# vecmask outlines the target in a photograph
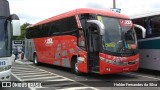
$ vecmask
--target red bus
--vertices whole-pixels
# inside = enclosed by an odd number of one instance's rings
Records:
[[[26,34],[25,47],[25,55],[28,60],[33,60],[36,65],[40,63],[44,63],[56,65],[70,68],[76,74],[92,72],[102,74],[110,74],[123,72],[136,71],[139,66],[139,56],[138,52],[136,35],[134,29],[134,25],[128,16],[123,15],[115,12],[104,10],[84,8],[73,10],[53,17],[49,18],[38,23],[34,24],[27,28]]]

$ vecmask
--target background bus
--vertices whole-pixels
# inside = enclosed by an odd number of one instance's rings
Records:
[[[12,41],[13,31],[15,36],[16,35],[20,33],[15,33],[19,31],[20,31],[20,25],[18,16],[14,14],[12,15],[10,15],[10,13],[9,4],[7,0],[0,0],[0,81],[3,81],[10,80],[11,70],[12,60],[11,62],[12,48]]]
[[[26,59],[33,60],[36,65],[40,62],[43,63],[51,64],[65,67],[69,67],[75,74],[79,74],[81,72],[85,73],[92,72],[102,74],[107,74],[124,72],[133,71],[137,70],[139,66],[139,56],[137,46],[137,41],[135,33],[133,24],[129,17],[121,14],[110,11],[105,10],[93,9],[81,8],[83,9],[78,9],[67,12],[50,18],[30,26],[27,29],[26,33],[25,48]]]
[[[153,11],[151,12],[136,14],[132,16],[131,15],[131,19],[132,19],[134,23],[141,25],[146,28],[146,37],[144,40],[141,36],[141,32],[138,30],[136,30],[140,52],[140,68],[150,69],[155,70],[160,70],[160,66],[159,68],[160,62],[160,12],[158,11]]]

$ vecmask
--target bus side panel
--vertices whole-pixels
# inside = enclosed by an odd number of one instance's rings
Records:
[[[61,64],[61,58],[62,54],[61,56],[62,46],[61,41],[62,37],[60,36],[54,36],[56,37],[52,37],[53,43],[53,44],[51,49],[52,53],[50,57],[51,62],[50,60],[49,63],[52,64],[60,66]]]
[[[38,58],[38,62],[46,63],[46,51],[45,42],[45,38],[38,38],[34,39],[34,41],[36,52]]]
[[[61,65],[65,67],[71,67],[71,59],[73,55],[75,55],[76,52],[77,54],[76,46],[78,45],[76,44],[77,40],[75,36],[68,35],[64,35],[64,37],[63,35],[61,40],[62,44],[62,54],[61,52],[62,58]]]
[[[84,61],[80,61],[78,64],[78,71],[81,72],[88,73],[87,60],[87,52],[83,51],[82,49],[78,49],[79,55],[80,57],[84,59]]]
[[[33,39],[25,39],[25,55],[26,59],[31,60],[33,60],[33,54],[36,50],[35,49],[35,45],[33,41]]]
[[[45,55],[46,60],[45,60],[46,62],[44,63],[51,64],[65,67],[70,67],[71,58],[73,55],[73,54],[77,53],[76,46],[76,37],[69,35],[65,35],[63,36],[57,36],[45,38],[46,43],[45,48],[46,46],[46,57]]]
[[[140,68],[155,70],[160,70],[160,66],[159,68],[160,62],[160,37],[150,37],[152,38],[148,38],[139,40],[138,45],[139,45],[140,59]]]
[[[148,69],[155,70],[159,70],[160,72],[160,49],[142,49],[138,50],[140,51],[140,68]]]
[[[57,62],[60,62],[60,57],[62,56],[58,56],[61,54],[57,54],[59,55],[55,57],[55,53],[59,53],[59,51],[56,51],[58,47],[58,44],[61,44],[60,39],[62,38],[59,36],[55,37],[49,37],[45,38],[45,42],[44,40],[46,49],[45,54],[45,59],[46,57],[45,63],[50,64],[54,64],[52,63],[56,62],[57,59]],[[58,65],[60,65],[60,63],[55,64]]]

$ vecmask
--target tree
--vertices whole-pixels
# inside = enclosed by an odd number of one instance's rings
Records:
[[[13,40],[24,40],[26,32],[26,27],[30,25],[32,24],[30,24],[26,22],[26,24],[25,22],[22,26],[21,24],[21,36],[13,36]]]

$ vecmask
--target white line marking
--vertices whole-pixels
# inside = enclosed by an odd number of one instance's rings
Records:
[[[41,70],[46,72],[38,72],[38,73],[14,74],[12,73],[13,76],[15,76],[19,81],[23,81],[23,80],[29,80],[29,79],[20,79],[19,77],[17,77],[18,75],[23,75],[23,76],[26,76],[26,75],[33,75],[33,74],[42,74],[42,73],[48,73],[53,75],[56,75],[57,77],[60,77],[64,79],[46,80],[45,81],[67,81],[68,80],[68,81],[73,81],[76,82],[77,84],[80,84],[89,88],[95,89],[94,90],[99,90],[100,89],[95,88],[65,77],[54,73],[52,73],[48,71],[39,68],[36,68],[36,67],[29,65],[26,66],[29,67],[29,70],[32,67],[33,69],[38,69],[38,70]],[[36,90],[36,88],[31,88],[31,87],[29,87],[31,90]],[[18,68],[24,67],[24,65],[18,65],[18,66],[21,66],[21,67],[17,67]],[[33,79],[30,79],[30,80],[33,80]],[[33,78],[36,79],[36,78]],[[16,65],[17,66],[17,65]],[[26,67],[25,67],[26,68]],[[17,76],[16,75],[17,75]],[[47,78],[47,77],[46,78]],[[52,77],[53,78],[53,77]],[[37,78],[38,79],[38,78]],[[40,78],[39,79],[40,79]],[[41,78],[42,79],[42,78]],[[43,87],[42,88],[43,88]],[[69,88],[68,89],[69,89]]]
[[[137,76],[148,78],[158,80],[160,80],[160,78],[150,77],[152,76],[145,76],[147,75],[143,76],[145,75],[141,75],[130,73],[124,73],[127,74]]]
[[[28,65],[27,66],[23,65],[16,65],[12,67],[15,68],[35,68],[37,67],[33,67]]]
[[[28,76],[27,75],[40,74],[46,74],[46,72],[40,72],[36,73],[27,73],[15,74],[16,75],[21,76],[19,75],[23,75],[26,76],[24,75]]]
[[[60,75],[53,73],[46,71],[48,73],[53,74],[59,76],[60,76],[67,79],[71,81],[75,81],[73,80]],[[30,66],[30,67],[34,67],[35,66]],[[44,69],[39,69],[42,70]],[[35,67],[35,68],[36,68],[37,67]]]
[[[12,67],[29,67],[31,66],[25,65],[15,65]]]
[[[51,74],[40,74],[42,75],[37,75],[25,76],[18,76],[21,78],[31,77],[38,76],[45,76],[46,78],[46,75],[53,75]]]
[[[13,70],[38,70],[40,69],[28,68],[21,68],[17,67],[15,68],[10,68]]]
[[[87,87],[94,88],[96,90],[100,90],[94,87],[92,87],[88,85],[81,83],[71,79],[67,78],[63,76],[59,75],[59,76],[60,76],[71,81],[74,81],[78,83]],[[30,65],[28,66],[32,67],[37,68],[35,67]],[[46,71],[46,72],[51,73],[51,72]],[[58,74],[53,73],[56,75],[58,75]],[[40,69],[39,67],[38,69]],[[42,68],[41,70],[43,70]]]
[[[68,81],[66,80],[71,81],[65,78],[64,79],[60,79],[50,80],[44,80],[47,81]]]
[[[11,73],[12,75],[20,81],[22,81],[20,78],[15,75],[16,74]],[[30,90],[34,90],[32,88],[28,87]]]
[[[24,79],[21,80],[26,81],[32,80],[45,79],[52,78],[53,79],[57,77],[60,77],[58,76],[53,76],[51,77],[40,77],[36,78],[38,77],[34,78]]]
[[[58,89],[56,90],[79,90],[86,89],[90,89],[90,87],[68,87],[70,88]],[[98,90],[100,89],[95,89],[94,87],[94,90]],[[92,89],[93,89],[93,88],[92,87]]]
[[[33,72],[37,73],[42,72],[46,72],[44,71],[24,71],[18,70],[14,71],[14,70],[11,72],[18,73],[29,73]]]
[[[30,69],[31,67],[28,68],[27,66],[27,68],[23,67],[14,67],[14,66],[10,69]]]
[[[21,79],[15,75],[16,74],[10,73],[15,77],[20,81],[21,81]]]

